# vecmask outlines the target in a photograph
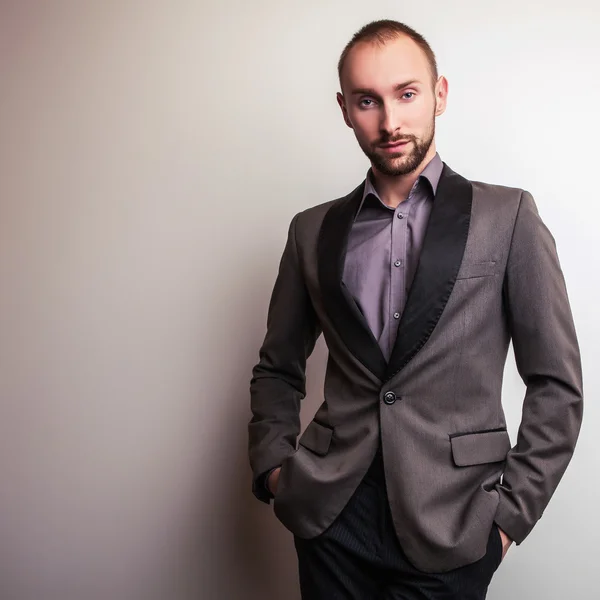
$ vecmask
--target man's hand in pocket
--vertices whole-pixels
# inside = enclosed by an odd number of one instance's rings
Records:
[[[513,542],[503,530],[499,527],[498,528],[502,542],[502,560],[504,560],[504,558],[509,548]]]
[[[281,469],[282,468],[278,467],[271,472],[269,476],[267,481],[267,485],[272,494],[275,496],[277,492],[278,483],[279,475]]]

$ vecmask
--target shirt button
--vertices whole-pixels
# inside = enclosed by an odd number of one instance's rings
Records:
[[[389,404],[393,404],[396,400],[396,395],[393,391],[389,391],[384,394],[384,403]]]
[[[397,213],[397,218],[399,219],[403,219],[404,217],[404,215],[400,213]]]
[[[395,312],[393,315],[393,316],[395,319],[399,319],[400,318],[400,314],[399,312]]]
[[[402,261],[401,260],[397,260],[394,262],[394,266],[399,267],[402,265]]]

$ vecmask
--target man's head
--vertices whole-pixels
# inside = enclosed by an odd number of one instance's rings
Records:
[[[446,79],[438,76],[435,55],[424,38],[410,27],[395,21],[383,20],[370,23],[357,32],[344,49],[338,64],[341,92],[337,96],[346,124],[353,129],[360,146],[371,162],[374,169],[387,176],[397,176],[411,173],[435,155],[435,117],[445,111],[448,87]]]

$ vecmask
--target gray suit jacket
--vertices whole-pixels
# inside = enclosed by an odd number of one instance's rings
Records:
[[[254,475],[253,493],[267,503],[270,499],[257,479],[272,467],[282,465],[274,506],[275,515],[298,537],[309,538],[321,534],[340,513],[364,475],[381,443],[391,512],[401,547],[415,566],[426,572],[443,572],[476,561],[484,555],[493,520],[519,545],[542,515],[573,454],[582,419],[582,380],[579,351],[565,285],[552,236],[540,219],[532,196],[524,190],[467,180],[444,165],[416,274],[400,322],[395,347],[388,363],[341,278],[347,238],[362,195],[364,182],[346,197],[304,210],[293,218],[270,303],[266,335],[250,385],[252,418],[249,424],[249,456]],[[299,404],[305,393],[305,363],[322,331],[329,351],[322,404],[300,438]],[[511,446],[501,402],[502,375],[511,337],[519,372],[527,387],[516,444]]]

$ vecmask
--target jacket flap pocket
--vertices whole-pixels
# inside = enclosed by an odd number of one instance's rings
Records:
[[[334,430],[315,421],[311,421],[306,428],[299,440],[299,443],[319,455],[324,455],[328,452],[333,432]]]
[[[505,460],[507,454],[511,447],[509,435],[506,429],[499,429],[463,434],[459,434],[451,435],[450,438],[454,463],[458,466],[467,466],[501,461]]]
[[[489,276],[494,275],[496,271],[496,261],[481,261],[483,262],[469,263],[465,263],[461,265],[457,278],[458,279],[464,279]]]

